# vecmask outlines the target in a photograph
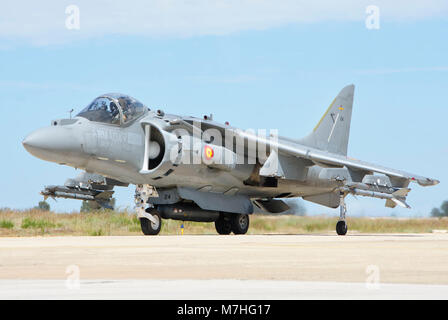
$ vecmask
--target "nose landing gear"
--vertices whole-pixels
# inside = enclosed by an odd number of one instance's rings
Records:
[[[145,210],[146,214],[150,217],[143,217],[139,218],[141,226],[142,231],[144,235],[158,235],[161,229],[162,220],[160,214],[156,209],[152,208],[149,208]]]
[[[340,215],[339,220],[336,225],[336,231],[338,235],[346,235],[348,229],[346,221],[346,211],[345,196],[343,192],[340,192]]]
[[[156,209],[151,206],[145,209],[147,205],[149,197],[156,195],[156,190],[152,186],[146,185],[140,185],[136,187],[135,198],[137,216],[140,221],[142,232],[146,235],[158,235],[161,229],[162,220],[160,214]]]

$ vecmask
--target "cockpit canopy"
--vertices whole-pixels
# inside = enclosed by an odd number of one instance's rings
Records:
[[[120,125],[128,123],[138,118],[147,112],[147,108],[141,102],[129,96],[121,94],[112,93],[103,95],[97,98],[77,115],[79,117],[83,117],[91,121],[92,121],[110,124]]]

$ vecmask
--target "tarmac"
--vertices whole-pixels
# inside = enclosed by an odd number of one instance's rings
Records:
[[[355,234],[342,237],[331,234],[313,235],[260,235],[226,236],[209,235],[193,236],[164,236],[70,237],[0,238],[0,299],[344,299],[448,299],[448,234],[435,233],[431,234]]]

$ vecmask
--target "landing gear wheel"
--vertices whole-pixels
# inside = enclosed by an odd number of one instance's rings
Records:
[[[346,221],[341,221],[343,220],[339,221],[338,222],[336,226],[336,231],[338,235],[346,235],[348,229]]]
[[[347,229],[346,216],[346,210],[347,212],[345,201],[345,197],[346,195],[342,192],[340,192],[340,216],[336,226],[336,231],[338,235],[346,235],[348,228]]]
[[[231,221],[232,230],[234,234],[246,234],[248,230],[249,226],[249,215],[247,214],[233,214],[232,213],[230,223]]]
[[[144,210],[149,214],[150,214],[154,217],[155,221],[153,222],[146,218],[139,218],[140,222],[142,231],[144,235],[156,235],[160,233],[162,221],[159,213],[156,209],[152,208],[151,208]]]
[[[223,235],[228,235],[231,233],[232,229],[231,222],[225,219],[223,214],[220,214],[220,217],[215,222],[215,227],[218,234]]]

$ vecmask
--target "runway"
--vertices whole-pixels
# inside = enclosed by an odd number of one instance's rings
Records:
[[[75,300],[79,299],[164,300],[275,300],[348,299],[352,300],[369,299],[432,299],[448,299],[448,285],[385,284],[370,287],[364,283],[312,282],[267,280],[84,280],[80,282],[78,287],[74,288],[62,280],[0,280],[0,299],[22,299],[33,300],[40,299]]]
[[[448,299],[448,234],[426,234],[370,235],[358,234],[342,237],[326,235],[279,235],[116,237],[64,237],[0,238],[0,298],[86,298],[120,298],[205,299],[270,299],[329,298],[424,298],[426,297]],[[67,281],[78,283],[80,288],[67,289]]]

